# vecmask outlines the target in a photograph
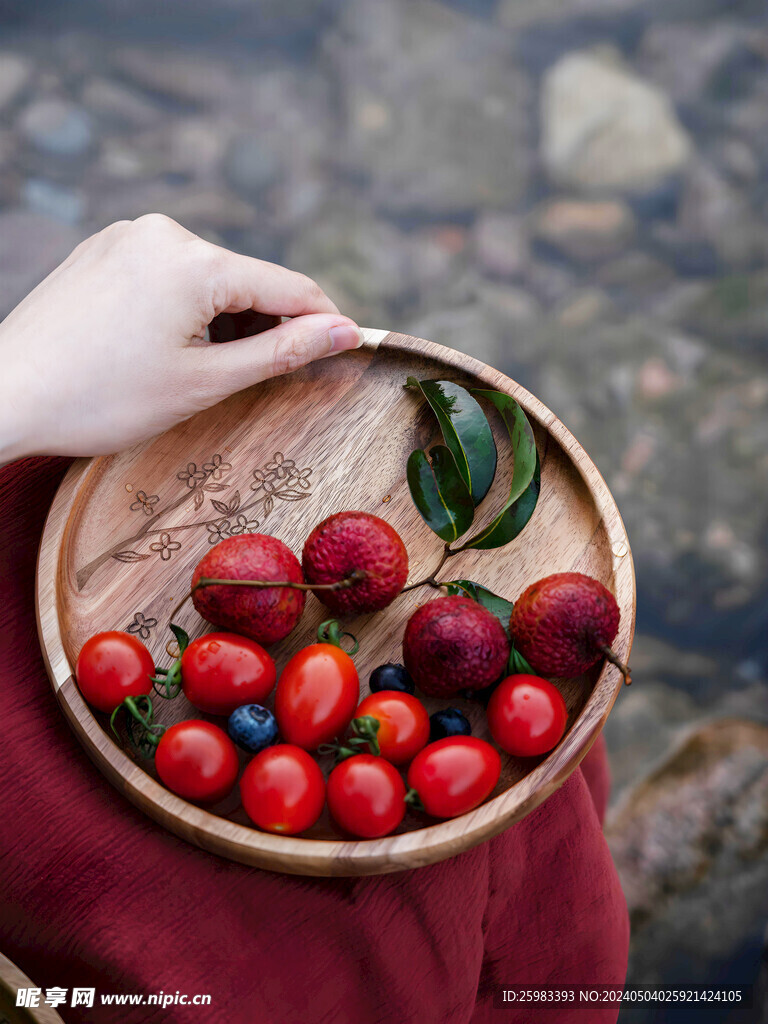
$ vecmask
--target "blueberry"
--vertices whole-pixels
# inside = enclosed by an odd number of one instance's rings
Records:
[[[471,735],[471,726],[469,721],[459,709],[451,707],[433,713],[430,717],[430,742],[452,736]]]
[[[400,664],[387,663],[378,667],[371,673],[369,683],[370,691],[373,693],[385,690],[392,690],[414,694],[415,685],[410,675],[404,666]]]
[[[237,708],[230,716],[228,722],[228,731],[231,738],[238,746],[247,751],[254,754],[275,743],[278,735],[278,728],[273,712],[257,704],[249,704]]]

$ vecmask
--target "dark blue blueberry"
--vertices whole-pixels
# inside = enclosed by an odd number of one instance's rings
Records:
[[[430,717],[430,742],[452,736],[471,735],[471,726],[469,721],[459,709],[451,707],[433,713]]]
[[[231,738],[238,746],[247,751],[254,754],[275,743],[278,735],[278,728],[273,712],[257,704],[249,704],[237,708],[230,716],[228,722],[228,731]]]
[[[378,667],[370,674],[369,685],[371,693],[387,690],[392,690],[414,694],[415,685],[410,675],[404,666],[400,664],[387,663]]]

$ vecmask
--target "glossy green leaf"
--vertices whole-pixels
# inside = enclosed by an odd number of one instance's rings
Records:
[[[495,594],[483,586],[472,581],[464,579],[459,579],[444,584],[450,594],[455,594],[469,597],[481,604],[495,615],[499,620],[505,631],[509,636],[509,625],[513,607],[513,603]]]
[[[447,447],[453,455],[459,472],[476,506],[480,503],[487,493],[494,479],[497,461],[496,447],[489,423],[482,408],[466,389],[450,381],[438,380],[419,381],[413,377],[408,377],[406,386],[419,388],[437,417]]]
[[[469,492],[459,472],[452,454],[446,446],[437,445],[430,452],[431,464],[423,450],[419,449],[412,452],[407,462],[407,480],[413,501],[426,524],[443,540],[449,544],[465,533],[471,525],[474,515],[474,506]]]
[[[501,512],[480,532],[463,544],[462,548],[491,549],[501,547],[515,538],[529,521],[537,502],[540,488],[540,465],[532,429],[524,412],[513,398],[498,391],[477,389],[473,392],[492,402],[501,414],[510,436],[513,453],[513,473],[509,495]]]
[[[527,674],[536,675],[530,664],[515,647],[513,642],[508,663],[508,672],[510,675],[517,674]]]

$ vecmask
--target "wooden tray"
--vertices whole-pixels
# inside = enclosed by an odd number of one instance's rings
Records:
[[[580,445],[549,410],[512,380],[472,358],[428,341],[370,329],[362,348],[239,393],[159,437],[117,455],[77,461],[65,477],[51,507],[40,547],[37,586],[39,632],[56,698],[91,759],[120,791],[163,826],[205,849],[242,862],[284,872],[313,875],[359,875],[385,873],[432,863],[456,854],[496,834],[523,817],[562,784],[588,750],[605,721],[623,680],[614,666],[601,667],[562,686],[569,711],[569,728],[559,747],[545,759],[525,761],[507,757],[494,797],[469,814],[440,824],[408,814],[400,833],[380,840],[344,841],[326,815],[305,837],[282,837],[250,828],[236,793],[213,810],[204,810],[170,793],[156,779],[148,762],[137,763],[111,738],[106,717],[88,709],[72,677],[78,651],[89,634],[108,629],[127,629],[145,640],[159,665],[168,665],[169,612],[188,589],[194,565],[226,530],[258,529],[281,538],[299,555],[306,535],[324,516],[346,509],[363,509],[384,517],[399,531],[408,548],[412,581],[430,575],[443,544],[424,524],[412,504],[405,479],[407,454],[440,437],[426,404],[402,388],[407,377],[450,379],[465,385],[499,389],[516,397],[532,420],[541,461],[541,496],[531,522],[513,543],[497,551],[467,551],[448,562],[449,578],[471,578],[512,600],[532,581],[554,571],[580,570],[601,579],[615,594],[621,609],[620,631],[613,648],[626,662],[634,628],[635,600],[632,558],[620,515],[605,482]],[[356,659],[364,695],[369,674],[377,664],[401,660],[401,638],[408,615],[436,592],[423,588],[404,595],[385,611],[347,624],[362,642]],[[280,670],[291,654],[311,641],[327,610],[309,595],[304,616],[290,637],[270,650]],[[490,520],[508,492],[511,463],[508,440],[500,420],[494,424],[500,454],[498,475],[476,522]],[[450,701],[426,700],[427,707],[459,706],[472,718],[474,734],[488,737],[483,708],[455,697]],[[155,701],[162,722],[200,716],[181,695],[175,702]],[[177,618],[193,637],[209,630],[188,602]]]
[[[10,960],[0,953],[0,1024],[64,1024],[60,1015],[52,1006],[45,1004],[46,991],[42,990],[39,999],[40,1005],[36,1007],[16,1007],[17,993],[19,989],[39,988]]]

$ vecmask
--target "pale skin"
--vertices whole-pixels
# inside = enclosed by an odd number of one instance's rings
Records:
[[[150,214],[136,220],[116,222],[86,240],[0,323],[0,363],[4,388],[0,411],[0,464],[33,454],[88,456],[115,452],[155,435],[236,392],[320,358],[358,347],[363,340],[358,327],[342,314],[314,281],[286,268],[234,253],[203,240],[164,215]],[[217,314],[247,311],[292,318],[252,337],[214,344],[206,340],[206,328]]]

